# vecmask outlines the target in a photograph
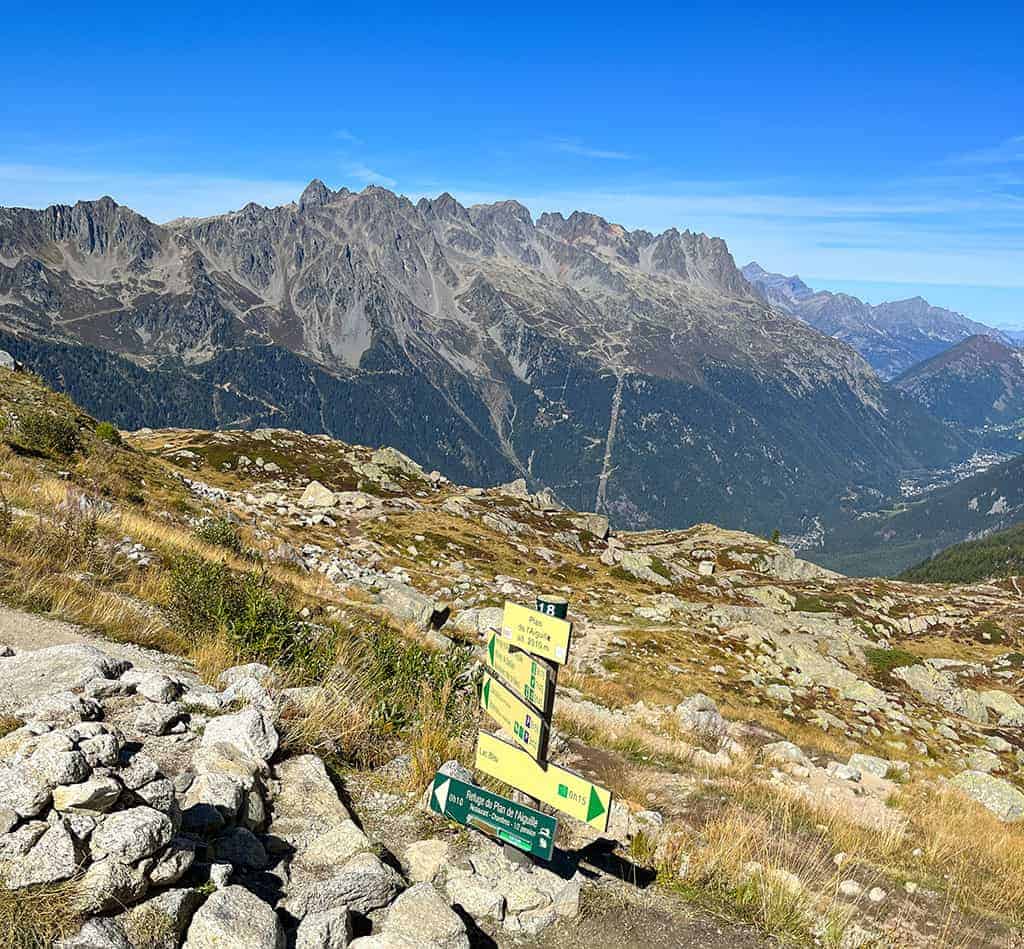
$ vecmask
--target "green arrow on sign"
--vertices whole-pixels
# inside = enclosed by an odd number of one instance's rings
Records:
[[[598,795],[595,788],[591,786],[586,820],[588,823],[605,812],[605,807]]]
[[[544,860],[551,860],[558,823],[554,818],[539,811],[439,772],[435,776],[430,806],[433,811],[468,827],[472,827]]]
[[[491,679],[486,677],[483,684],[482,693],[483,704],[486,709],[489,704]]]
[[[493,634],[490,638],[488,646],[488,651],[490,664],[493,668],[494,665],[495,649],[495,638],[496,638]]]

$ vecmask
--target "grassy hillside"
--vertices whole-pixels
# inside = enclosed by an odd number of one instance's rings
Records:
[[[901,574],[902,579],[927,582],[969,583],[987,579],[1001,578],[1024,574],[1024,525],[1018,525],[983,538],[955,545],[908,569]]]
[[[908,944],[894,935],[913,929],[913,945],[1004,946],[1024,921],[1024,831],[938,783],[976,754],[1013,790],[1024,786],[1017,732],[988,745],[982,730],[1000,720],[983,709],[968,721],[909,685],[896,673],[932,658],[967,662],[952,695],[985,695],[1006,709],[1023,699],[1024,616],[1015,590],[932,586],[827,575],[765,539],[701,523],[682,531],[608,532],[602,518],[557,508],[518,484],[483,490],[462,487],[398,454],[291,431],[144,430],[122,436],[28,374],[0,373],[0,602],[82,624],[109,637],[181,655],[209,682],[240,661],[272,665],[276,689],[299,696],[280,708],[284,752],[321,755],[367,829],[394,856],[416,837],[448,832],[415,810],[424,786],[442,761],[455,758],[472,767],[477,729],[492,727],[477,707],[475,659],[505,600],[529,604],[538,592],[561,592],[571,600],[573,647],[559,678],[554,717],[556,760],[613,791],[615,845],[565,818],[559,832],[565,855],[601,853],[618,878],[657,881],[641,893],[600,883],[602,899],[627,921],[662,905],[670,929],[691,918],[741,921],[759,941],[716,944],[829,947]],[[0,884],[0,934],[12,930],[3,913],[23,919],[34,904]],[[888,894],[882,902],[848,903],[837,888],[846,878]],[[585,931],[566,922],[537,949],[584,941]],[[833,767],[865,752],[877,757],[856,781]],[[593,886],[583,894],[588,914],[597,902]],[[1002,493],[976,505],[985,517]],[[628,944],[614,929],[605,944]]]

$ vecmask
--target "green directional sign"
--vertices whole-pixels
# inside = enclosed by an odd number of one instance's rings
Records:
[[[484,673],[480,695],[480,705],[500,726],[512,736],[513,740],[536,760],[542,759],[546,752],[548,726],[541,713],[523,701],[492,674]]]
[[[524,805],[438,772],[434,779],[429,804],[433,811],[468,827],[472,827],[541,859],[547,861],[551,860],[557,825],[556,819]]]
[[[514,647],[497,632],[491,631],[486,648],[486,662],[520,697],[542,711],[545,715],[549,716],[554,693],[548,668],[527,653]]]

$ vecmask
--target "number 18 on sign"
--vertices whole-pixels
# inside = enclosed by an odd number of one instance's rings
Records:
[[[536,810],[438,772],[435,776],[430,797],[430,806],[433,811],[466,826],[472,827],[545,861],[551,860],[557,824],[555,819]]]

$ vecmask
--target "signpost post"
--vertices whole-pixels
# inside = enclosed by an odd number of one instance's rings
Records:
[[[480,692],[480,706],[512,738],[512,743],[482,730],[478,735],[476,768],[515,788],[513,801],[440,773],[436,774],[429,804],[435,812],[481,830],[504,842],[506,858],[517,863],[530,863],[532,858],[551,859],[557,821],[539,810],[542,802],[603,831],[607,829],[612,794],[573,772],[547,762],[547,756],[559,664],[567,662],[573,626],[567,621],[568,601],[563,597],[537,596],[536,610],[506,602],[500,632],[491,631],[485,646],[485,669]]]

